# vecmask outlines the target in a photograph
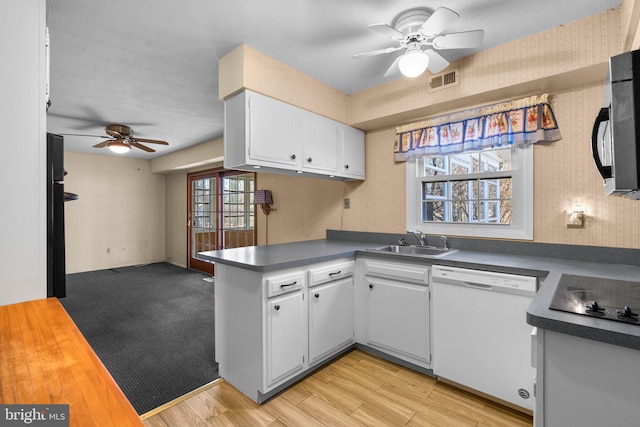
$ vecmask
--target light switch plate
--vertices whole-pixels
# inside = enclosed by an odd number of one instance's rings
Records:
[[[350,200],[349,198],[345,198],[344,201],[344,206],[343,204],[344,209],[350,209]]]

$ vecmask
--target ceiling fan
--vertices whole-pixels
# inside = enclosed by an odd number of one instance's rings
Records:
[[[165,145],[170,145],[165,141],[133,137],[133,131],[129,126],[117,124],[107,125],[105,129],[107,136],[76,134],[64,134],[62,135],[80,136],[104,138],[110,138],[93,146],[95,148],[102,148],[107,147],[112,151],[118,153],[126,153],[133,147],[149,152],[155,152],[155,150],[147,146],[140,143],[141,142]]]
[[[434,74],[440,72],[448,66],[449,62],[435,50],[478,48],[483,42],[484,30],[478,30],[455,33],[442,34],[443,31],[459,18],[458,14],[452,10],[444,7],[440,7],[434,11],[427,8],[416,8],[407,10],[397,15],[392,22],[391,26],[386,24],[370,24],[370,28],[398,42],[400,45],[357,54],[352,57],[357,58],[390,53],[403,49],[407,50],[404,54],[397,57],[385,73],[385,77],[395,74],[399,71],[407,77],[415,77],[423,73],[427,68]]]

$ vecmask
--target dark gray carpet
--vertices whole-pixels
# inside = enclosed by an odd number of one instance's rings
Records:
[[[139,414],[145,413],[216,379],[218,375],[218,368],[214,358],[214,302],[213,283],[203,280],[204,274],[165,263],[156,263],[144,266],[113,269],[67,275],[67,296],[60,301],[96,353]]]

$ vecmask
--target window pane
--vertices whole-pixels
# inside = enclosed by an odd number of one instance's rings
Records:
[[[444,156],[430,156],[425,158],[425,176],[433,176],[446,173],[445,167]]]
[[[511,148],[505,148],[501,149],[488,150],[481,152],[482,166],[482,171],[496,171],[511,170]]]
[[[429,202],[423,202],[423,221],[427,221],[440,222],[444,221],[445,217],[444,202],[442,201],[431,201]]]
[[[467,180],[463,181],[454,181],[452,184],[452,199],[457,200],[468,200],[471,196],[469,193],[469,185],[470,181]]]
[[[499,180],[500,196],[503,199],[509,199],[509,200],[513,198],[512,189],[513,185],[512,184],[512,179],[510,178],[504,178]]]
[[[500,223],[503,224],[511,224],[512,222],[512,202],[510,199],[503,201],[500,205]]]
[[[426,199],[429,196],[438,196],[445,197],[445,182],[428,182],[424,184],[424,194]]]
[[[457,163],[453,163],[451,167],[451,174],[457,175],[462,174],[466,174],[471,172],[470,167],[467,165]]]
[[[466,201],[454,201],[453,203],[452,220],[455,222],[469,222],[469,211],[468,213],[469,203]]]

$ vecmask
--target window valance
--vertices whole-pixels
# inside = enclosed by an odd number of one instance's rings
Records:
[[[562,138],[553,112],[548,102],[548,94],[538,95],[441,116],[397,128],[394,155],[396,161],[405,161],[414,156],[446,154],[517,144],[526,144],[555,141]]]

